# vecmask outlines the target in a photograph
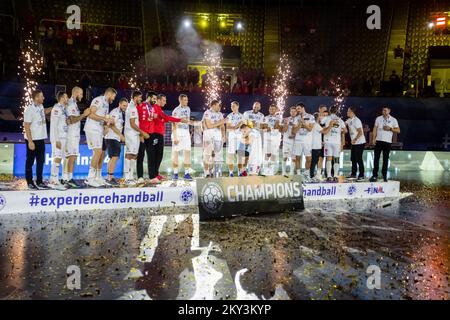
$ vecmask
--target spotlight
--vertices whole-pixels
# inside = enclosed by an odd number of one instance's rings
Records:
[[[243,25],[242,22],[238,22],[236,25],[236,29],[240,31],[241,30],[243,29]]]
[[[428,28],[431,29],[434,27],[434,23],[433,22],[429,22],[431,23],[428,23]]]
[[[226,27],[226,23],[225,20],[221,20],[219,25],[220,25],[221,28],[225,28]]]
[[[192,27],[191,26],[191,21],[189,19],[185,19],[183,22],[183,26],[186,28]]]
[[[206,19],[202,19],[199,24],[200,24],[200,27],[205,28],[208,26],[208,21]]]

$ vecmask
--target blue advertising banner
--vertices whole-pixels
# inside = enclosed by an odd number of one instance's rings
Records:
[[[80,147],[80,154],[77,159],[75,167],[75,176],[85,176],[88,174],[90,161],[92,155],[92,151],[88,149],[87,145],[83,144]],[[25,175],[26,148],[25,144],[15,144],[14,149],[14,176],[21,177]],[[44,176],[50,175],[50,173],[52,162],[51,144],[46,144],[45,151]],[[121,157],[120,157],[116,164],[116,168],[114,174],[121,177],[123,172],[123,150],[124,146],[122,145]],[[107,164],[110,158],[106,156],[103,163],[103,168],[102,170],[103,174],[107,174]],[[35,166],[33,166],[33,172],[35,172]]]

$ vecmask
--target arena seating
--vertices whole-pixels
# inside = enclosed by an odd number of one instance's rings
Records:
[[[441,13],[450,9],[449,5],[442,2],[431,2],[425,1],[419,2],[415,1],[410,8],[410,12],[407,36],[407,45],[411,50],[411,58],[406,57],[404,63],[404,77],[405,83],[414,84],[418,81],[419,83],[426,78],[427,65],[428,61],[428,48],[431,46],[450,46],[450,33],[435,32],[435,29],[428,28],[428,23],[433,20],[437,13]],[[450,83],[443,84],[450,87]]]
[[[294,8],[287,5],[281,7],[281,23],[280,28],[282,50],[295,60],[295,71],[305,77],[313,72],[322,74],[326,79],[334,73],[348,78],[352,78],[354,82],[361,83],[368,77],[373,76],[376,83],[381,80],[386,53],[386,47],[389,35],[391,11],[387,1],[382,1],[376,4],[382,8],[382,30],[370,30],[366,28],[366,20],[368,16],[366,12],[367,4],[354,2],[347,5],[330,3],[326,10],[310,4],[300,5]],[[333,30],[346,30],[338,33]]]
[[[41,1],[32,1],[32,8],[39,26],[37,31],[47,62],[48,81],[74,85],[88,69],[93,83],[101,86],[108,85],[117,80],[121,72],[129,71],[131,63],[136,63],[143,55],[143,47],[141,43],[142,12],[140,1],[134,0],[125,2],[116,0],[110,1],[82,1],[76,4],[81,8],[82,23],[87,23],[81,31],[75,30],[67,30],[65,22],[56,22],[51,20],[65,21],[67,7],[73,3],[69,0],[45,0]]]
[[[240,14],[244,23],[244,32],[223,36],[218,34],[214,35],[216,41],[224,43],[228,38],[232,46],[237,46],[241,47],[242,61],[243,66],[249,68],[262,68],[262,62],[264,19],[264,7],[259,5],[254,5],[250,4],[246,5],[226,4],[221,5],[209,3],[202,3],[201,8],[195,4],[183,2],[168,1],[159,3],[159,10],[162,32],[167,44],[175,44],[174,36],[180,25],[185,12],[199,12],[229,14]]]

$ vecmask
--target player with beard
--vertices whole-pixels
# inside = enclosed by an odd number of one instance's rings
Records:
[[[92,155],[88,177],[85,182],[88,186],[95,187],[103,186],[106,184],[102,176],[103,154],[104,126],[110,124],[109,109],[109,105],[115,100],[117,93],[114,88],[108,88],[103,95],[95,98],[91,103],[89,116],[86,122],[84,129],[86,135],[86,139],[89,149],[92,150]]]
[[[68,118],[67,121],[68,125],[67,140],[67,148],[66,158],[63,165],[63,179],[65,184],[73,188],[80,187],[73,178],[75,163],[79,155],[80,136],[81,126],[81,121],[88,117],[90,112],[90,108],[86,108],[82,114],[81,113],[78,104],[83,99],[83,90],[79,87],[74,87],[66,109]]]

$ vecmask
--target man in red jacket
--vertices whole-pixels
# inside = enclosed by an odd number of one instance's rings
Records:
[[[160,183],[163,178],[159,173],[159,169],[163,158],[164,146],[165,122],[175,122],[189,123],[189,120],[172,117],[164,113],[162,109],[166,104],[166,96],[160,93],[157,97],[157,102],[150,111],[149,119],[151,119],[149,128],[150,140],[150,169],[149,173],[150,181],[153,184]]]
[[[152,121],[150,118],[150,111],[156,103],[157,95],[155,92],[149,91],[147,95],[146,101],[143,102],[137,107],[139,119],[139,128],[144,132],[150,135],[151,131]],[[150,172],[150,166],[151,168],[150,159],[150,139],[145,139],[141,136],[141,141],[140,145],[136,164],[137,166],[136,170],[138,178],[138,184],[144,183],[143,172],[143,163],[145,154],[147,154],[147,164],[148,172]]]

